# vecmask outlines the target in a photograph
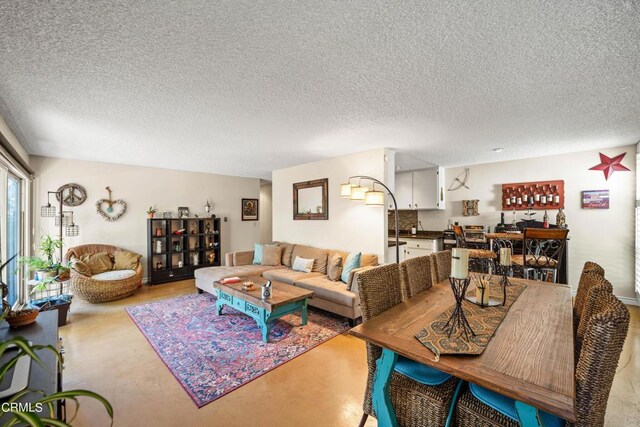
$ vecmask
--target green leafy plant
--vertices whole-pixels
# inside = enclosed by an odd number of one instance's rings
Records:
[[[48,408],[48,416],[42,416],[34,412],[21,410],[19,406],[5,405],[9,408],[7,412],[8,420],[2,425],[8,427],[19,425],[25,425],[35,427],[53,426],[62,427],[71,426],[80,408],[78,397],[88,397],[99,401],[104,407],[111,419],[111,425],[113,425],[113,409],[109,401],[102,396],[89,390],[79,389],[58,392],[48,395],[40,390],[25,389],[17,393],[6,401],[10,404],[29,394],[38,394],[43,396],[32,403],[32,407],[42,406]],[[0,341],[0,358],[6,352],[15,346],[18,350],[17,354],[10,359],[0,367],[0,381],[13,368],[21,357],[29,357],[46,369],[46,367],[35,351],[45,350],[53,352],[60,363],[61,357],[57,350],[51,345],[33,345],[20,336],[9,339]],[[66,422],[55,419],[55,403],[65,399],[74,401],[76,405],[76,410],[72,418]],[[4,320],[5,314],[0,315],[0,321]]]
[[[39,249],[45,257],[43,258],[38,256],[22,257],[19,260],[20,264],[27,265],[28,271],[45,271],[58,270],[62,265],[54,262],[54,255],[55,251],[63,247],[63,243],[61,239],[54,238],[49,235],[43,235],[40,242]]]
[[[110,403],[102,396],[92,391],[81,389],[63,391],[48,395],[41,390],[25,389],[15,394],[6,401],[9,405],[6,414],[6,420],[3,426],[8,427],[19,425],[25,425],[33,427],[49,426],[62,427],[70,427],[80,408],[78,397],[84,397],[92,398],[102,403],[111,419],[111,425],[113,425],[113,409]],[[17,353],[0,367],[0,382],[15,365],[21,357],[29,357],[44,368],[47,368],[36,352],[42,350],[50,351],[54,353],[58,362],[62,362],[61,356],[55,347],[48,345],[33,345],[22,337],[17,336],[12,338],[0,341],[0,358],[9,350],[14,347],[18,349]],[[49,416],[42,416],[34,412],[22,410],[20,406],[10,405],[28,394],[38,394],[43,396],[32,403],[34,408],[41,406],[47,408]],[[72,418],[66,422],[55,419],[55,403],[62,400],[70,400],[75,402],[76,410]],[[11,307],[6,303],[7,287],[1,280],[3,268],[15,257],[15,255],[0,266],[0,289],[2,289],[2,301],[3,309],[0,315],[0,323],[4,320]]]
[[[46,257],[48,263],[52,266],[54,265],[53,256],[55,251],[63,247],[63,243],[61,239],[51,237],[51,235],[43,235],[41,238],[39,249]]]
[[[157,210],[151,206],[150,205],[146,212],[148,214],[152,214],[156,213]]]

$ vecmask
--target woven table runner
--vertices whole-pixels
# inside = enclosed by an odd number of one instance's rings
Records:
[[[475,332],[475,336],[470,335],[468,342],[459,331],[455,331],[449,339],[444,328],[454,309],[455,305],[451,307],[441,314],[428,326],[419,332],[415,337],[426,347],[436,355],[436,362],[442,354],[480,355],[484,350],[506,315],[510,307],[517,299],[527,286],[525,284],[517,283],[510,277],[511,285],[507,286],[507,303],[503,306],[481,307],[464,299],[462,307],[471,328]],[[503,292],[499,282],[500,278],[494,275],[489,288],[490,298],[501,301],[503,297]],[[470,285],[471,290],[467,292],[467,296],[475,296],[475,287]]]

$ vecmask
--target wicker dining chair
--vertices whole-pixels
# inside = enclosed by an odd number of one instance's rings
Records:
[[[436,284],[441,282],[447,279],[451,276],[451,250],[446,250],[444,251],[439,251],[431,254],[433,264],[435,264],[436,272],[436,276],[434,282]]]
[[[628,330],[630,317],[628,309],[611,293],[598,300],[599,302],[587,324],[575,375],[576,383],[576,413],[577,421],[574,425],[578,427],[594,427],[603,426],[608,398],[620,356]],[[462,427],[471,426],[475,427],[484,426],[493,427],[504,426],[515,427],[519,425],[517,420],[502,413],[481,402],[467,389],[461,394],[456,407],[456,425]],[[545,425],[564,422],[556,417],[548,418],[542,414],[544,424],[545,418],[549,421]]]
[[[495,262],[497,258],[497,254],[493,251],[489,249],[481,249],[468,248],[466,236],[463,227],[458,225],[454,225],[453,229],[456,240],[456,246],[459,248],[467,248],[469,249],[469,271],[486,272],[495,271]]]
[[[457,384],[459,380],[425,365],[418,364],[407,359],[399,357],[389,385],[389,392],[399,426],[405,426],[416,427],[430,425],[444,426],[447,420]],[[402,291],[398,264],[389,264],[361,272],[357,278],[358,290],[361,304],[363,323],[369,321],[378,315],[402,302]],[[369,415],[375,417],[372,402],[372,390],[376,369],[376,361],[380,358],[382,351],[381,347],[366,342],[367,354],[368,373],[363,406],[363,415],[359,426],[364,425]],[[399,365],[413,364],[417,365],[416,371],[420,371],[440,377],[444,381],[437,385],[427,385],[419,382],[399,372]]]
[[[406,259],[399,264],[403,300],[408,299],[433,286],[432,266],[433,260],[430,255],[429,255]]]
[[[574,300],[574,328],[577,330],[584,308],[585,301],[591,287],[599,283],[599,278],[605,276],[605,270],[599,265],[591,261],[587,261],[584,266],[581,275]]]
[[[557,284],[558,272],[561,267],[562,259],[566,244],[568,229],[525,228],[523,239],[523,255],[512,257],[512,263],[522,271],[523,278],[527,279],[531,278],[536,280],[550,281]]]
[[[584,338],[589,321],[600,308],[601,301],[605,301],[608,295],[612,295],[613,289],[611,283],[601,276],[596,276],[600,280],[594,280],[595,284],[590,287],[582,309],[581,318],[578,325],[574,325],[575,331],[575,361],[578,361]]]

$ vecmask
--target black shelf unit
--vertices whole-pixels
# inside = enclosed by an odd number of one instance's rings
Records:
[[[202,267],[221,266],[221,249],[220,218],[148,218],[147,223],[147,246],[148,282],[152,285],[193,278],[195,270]],[[181,229],[185,229],[182,234],[173,234]],[[194,258],[197,254],[198,261],[196,266]],[[157,242],[161,244],[160,251],[158,251]]]

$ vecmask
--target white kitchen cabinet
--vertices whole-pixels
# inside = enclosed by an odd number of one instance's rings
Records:
[[[431,254],[432,252],[431,250],[423,248],[418,248],[406,247],[406,244],[405,246],[405,252],[404,250],[405,259],[409,259],[422,256],[427,256]]]
[[[404,172],[402,173],[397,173],[395,177],[395,191],[394,193],[398,207],[398,209],[413,209],[413,172]]]
[[[403,241],[407,241],[407,245],[403,245],[405,259],[414,258],[420,256],[430,255],[431,253],[436,252],[440,250],[440,240],[436,239],[413,239],[403,238]]]
[[[405,172],[397,173],[395,177],[396,181],[396,188],[395,194],[399,209],[433,210],[445,208],[444,191],[444,168],[434,168],[409,172]]]
[[[386,263],[395,263],[396,261],[396,250],[395,246],[391,246],[393,247],[389,247],[388,246]],[[403,262],[405,258],[405,254],[404,249],[405,245],[401,245],[400,248],[399,256],[399,260],[396,262]]]

